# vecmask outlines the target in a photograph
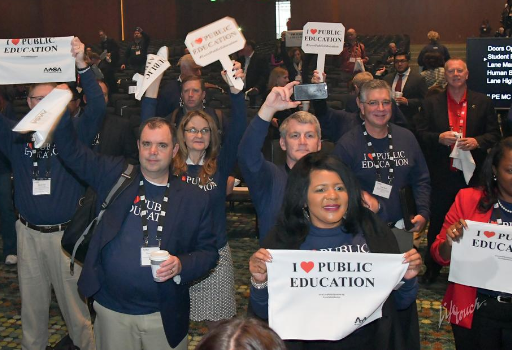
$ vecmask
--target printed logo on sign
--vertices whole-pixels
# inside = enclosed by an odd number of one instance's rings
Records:
[[[44,73],[62,73],[62,71],[60,67],[45,67],[44,69]]]
[[[356,317],[354,324],[355,325],[361,325],[365,323],[367,319],[367,317],[363,317],[363,318]]]

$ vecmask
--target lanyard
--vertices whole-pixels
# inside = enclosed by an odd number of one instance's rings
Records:
[[[143,239],[145,247],[147,247],[149,243],[149,235],[147,213],[148,212],[147,205],[145,198],[144,179],[141,179],[139,185],[139,196],[141,203],[141,218],[143,235]],[[164,222],[169,201],[169,192],[170,184],[168,180],[163,198],[161,211],[158,217],[158,224],[157,229],[156,238],[158,242],[158,246],[160,247],[163,230],[163,222]]]
[[[35,141],[33,136],[32,139],[30,143],[29,143],[31,150],[31,157],[33,165],[33,169],[32,173],[33,179],[38,179],[40,178],[39,173],[39,165],[38,160],[40,155],[42,151],[40,149],[36,149],[35,146]],[[44,178],[50,178],[51,174],[51,154],[48,154],[48,157],[46,163],[46,169]],[[51,145],[49,145],[48,153],[49,152],[51,152]]]
[[[361,125],[363,130],[363,134],[366,140],[366,142],[372,156],[371,160],[373,163],[376,170],[377,181],[382,182],[381,170],[378,164],[376,164],[374,159],[376,156],[376,152],[365,126],[365,121]],[[389,147],[388,151],[390,164],[388,176],[388,180],[389,180],[388,184],[391,185],[394,178],[394,157],[392,156],[393,148],[392,136],[391,129],[391,125],[387,124],[388,131],[388,135],[387,133]]]

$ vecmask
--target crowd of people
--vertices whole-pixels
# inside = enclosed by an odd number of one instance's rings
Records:
[[[137,133],[130,122],[105,112],[110,96],[118,89],[115,74],[120,70],[144,71],[150,38],[139,26],[122,57],[117,43],[103,30],[99,30],[101,52],[88,51],[77,37],[71,43],[79,84],[38,83],[29,87],[26,98],[30,110],[55,89],[70,89],[74,95],[49,141],[38,149],[32,136],[11,131],[16,118],[6,93],[0,96],[1,212],[5,264],[17,264],[22,308],[22,350],[44,350],[48,342],[48,309],[53,287],[73,344],[80,349],[188,349],[188,321],[206,321],[209,331],[196,349],[420,349],[420,340],[416,298],[420,283],[430,285],[438,279],[441,266],[450,264],[452,243],[461,239],[468,220],[512,225],[512,138],[502,139],[496,114],[489,97],[467,89],[468,69],[463,59],[451,57],[434,30],[428,33],[429,42],[417,59],[422,72],[410,68],[410,54],[392,42],[382,55],[383,67],[374,75],[364,70],[368,58],[354,28],[347,29],[344,50],[339,56],[342,81],[351,83],[344,110],[334,110],[323,100],[304,103],[292,99],[294,85],[329,81],[329,74],[313,71],[314,56],[304,54],[300,48],[287,48],[284,34],[271,61],[258,52],[256,44],[250,39],[234,57],[232,69],[218,73],[226,83],[230,101],[229,116],[205,103],[208,84],[201,76],[201,68],[188,53],[180,59],[180,77],[164,83],[160,75],[145,92]],[[269,300],[267,266],[273,262],[269,249],[356,251],[360,253],[402,254],[407,268],[400,288],[391,292],[382,307],[382,317],[338,341],[282,339],[266,325]],[[445,299],[463,308],[476,299],[487,301],[463,318],[450,318],[457,349],[503,349],[512,348],[512,294],[450,283]],[[251,286],[248,319],[237,319],[233,262],[226,232],[226,201],[237,165],[248,188],[258,221],[259,250],[250,257]],[[88,185],[97,193],[97,213],[121,176],[131,181],[108,206],[91,239],[85,261],[70,275],[69,258],[60,247],[62,238]],[[267,141],[277,141],[286,158],[282,165],[265,158],[262,150]],[[463,152],[476,165],[472,173],[457,167],[450,154]],[[422,259],[412,237],[428,227],[428,248]],[[151,253],[164,250],[170,254],[153,276],[151,272]],[[246,97],[257,96],[262,102],[256,115],[248,122]],[[415,212],[406,214],[402,194],[410,193]],[[227,75],[244,82],[243,91],[229,85]],[[14,206],[11,197],[11,170],[14,181]],[[133,173],[126,175],[127,164],[136,165]],[[423,262],[428,268],[418,281]]]

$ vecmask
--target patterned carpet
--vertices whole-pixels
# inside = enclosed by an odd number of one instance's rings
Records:
[[[254,212],[251,206],[247,204],[237,204],[228,215],[228,235],[235,266],[235,278],[237,298],[238,315],[245,315],[246,311],[249,292],[249,282],[248,259],[258,247],[256,236],[256,222]],[[417,303],[418,312],[420,317],[421,347],[426,350],[455,349],[450,325],[444,321],[440,329],[438,326],[440,302],[446,288],[447,270],[444,269],[438,282],[428,288],[420,287]],[[7,266],[0,263],[0,350],[15,349],[20,349],[21,332],[20,305],[16,267]],[[50,334],[50,345],[54,346],[67,332],[54,298],[50,310],[49,330]],[[196,344],[207,331],[205,324],[201,322],[191,322],[189,335],[190,340],[189,349],[193,350]],[[426,240],[422,239],[420,250],[425,249]]]

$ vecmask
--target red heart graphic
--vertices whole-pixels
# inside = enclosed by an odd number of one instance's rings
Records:
[[[300,267],[307,273],[309,273],[314,267],[314,262],[310,261],[308,262],[301,262]]]
[[[186,182],[186,176],[183,175],[181,179],[183,182]]]
[[[202,42],[202,38],[199,38],[194,41],[198,44],[201,44]]]
[[[372,161],[373,159],[373,155],[370,153],[368,153],[368,159],[369,157]]]
[[[12,39],[11,42],[15,45],[17,45],[19,43],[20,39]]]
[[[490,238],[494,236],[495,236],[495,232],[489,231],[484,231],[484,235],[488,238]]]
[[[134,201],[134,204],[138,203],[140,201],[140,197],[138,196],[137,196]]]
[[[33,147],[32,143],[28,143],[28,146],[32,151]]]
[[[312,29],[310,30],[312,34],[316,34],[317,33],[317,29]]]

